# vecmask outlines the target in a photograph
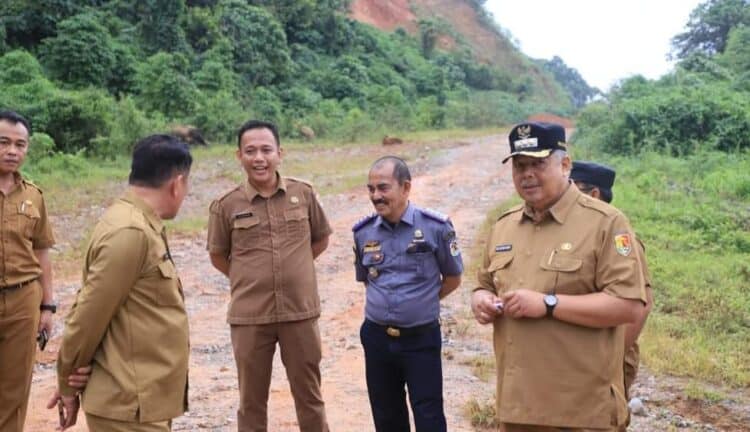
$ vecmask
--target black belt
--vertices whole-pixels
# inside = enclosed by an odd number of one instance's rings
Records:
[[[426,331],[439,326],[439,320],[435,320],[431,322],[413,327],[401,327],[390,325],[379,324],[370,320],[365,320],[368,322],[385,330],[386,334],[396,338],[417,335],[425,332]]]
[[[11,291],[22,288],[22,287],[31,283],[37,280],[39,278],[34,278],[29,280],[21,282],[17,284],[10,285],[4,286],[0,286],[0,292]]]

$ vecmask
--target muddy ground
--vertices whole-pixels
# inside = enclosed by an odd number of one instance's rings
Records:
[[[363,186],[342,193],[323,195],[321,199],[334,230],[329,248],[316,262],[322,306],[320,321],[323,350],[322,372],[324,396],[331,430],[353,432],[373,430],[365,384],[363,353],[357,335],[363,316],[364,287],[354,281],[350,227],[361,217],[373,211]],[[236,431],[237,387],[228,326],[225,321],[226,306],[229,295],[227,279],[211,267],[207,259],[204,232],[176,235],[170,242],[184,284],[191,329],[190,411],[174,423],[174,430]],[[499,163],[507,150],[504,137],[494,136],[466,140],[434,143],[407,143],[414,178],[411,199],[415,203],[450,215],[457,230],[466,268],[472,269],[471,252],[487,212],[513,193],[509,168]],[[475,431],[465,411],[468,402],[492,403],[494,390],[494,376],[482,379],[474,375],[471,363],[491,357],[491,329],[474,323],[467,303],[475,279],[472,273],[466,274],[461,288],[442,302],[445,406],[450,431]],[[705,430],[750,431],[750,405],[747,392],[734,393],[731,400],[710,404],[690,400],[684,396],[685,381],[669,377],[654,377],[644,370],[634,392],[645,400],[646,415],[634,417],[633,431]],[[27,431],[52,431],[58,415],[43,408],[54,387],[54,357],[62,328],[59,315],[55,335],[46,353],[39,354],[39,364],[35,372],[27,425]],[[192,191],[182,212],[189,216],[204,216],[210,200],[233,186],[221,167],[233,161],[206,163],[197,162],[192,173]],[[274,368],[269,405],[269,431],[298,431],[293,403],[278,353]],[[74,215],[54,215],[62,251],[77,244],[81,225],[92,223],[104,206],[86,206]],[[63,315],[69,308],[79,284],[77,270],[63,269],[56,285]],[[347,150],[372,155],[372,159],[389,151],[399,154],[401,149],[374,146]],[[342,158],[346,155],[335,149],[321,149],[311,158]],[[80,424],[71,430],[86,431],[85,422],[81,413]],[[114,183],[113,196],[123,187]]]

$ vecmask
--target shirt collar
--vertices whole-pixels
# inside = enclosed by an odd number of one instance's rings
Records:
[[[403,222],[411,226],[414,226],[415,211],[415,207],[409,201],[405,210],[400,218],[400,222]],[[378,215],[374,226],[388,225],[384,219],[379,215]]]
[[[136,194],[133,191],[129,190],[122,195],[120,199],[131,204],[142,212],[149,223],[154,230],[160,233],[162,233],[165,228],[161,219],[149,205]]]
[[[582,193],[570,183],[569,183],[566,190],[553,206],[549,209],[547,211],[543,219],[548,215],[554,220],[560,224],[564,223],[574,204],[578,199]],[[519,222],[525,220],[523,219],[533,220],[533,212],[529,206],[525,204],[523,211],[519,213],[519,215],[517,219]]]
[[[257,196],[261,193],[251,184],[249,180],[246,180],[244,184],[244,188],[248,198],[251,201]],[[287,186],[286,182],[277,170],[276,175],[278,181],[277,184],[277,188],[272,195],[273,196],[280,190],[287,192]]]

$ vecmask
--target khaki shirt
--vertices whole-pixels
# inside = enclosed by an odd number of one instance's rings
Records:
[[[494,322],[494,344],[498,371],[497,386],[498,416],[501,422],[577,428],[610,428],[625,422],[627,410],[623,387],[624,327],[597,329],[580,326],[549,318],[533,319],[513,319],[502,316]],[[483,263],[478,273],[479,288],[499,294],[518,289],[569,295],[582,295],[603,292],[616,297],[646,301],[638,249],[633,247],[634,235],[625,216],[613,207],[583,194],[575,187],[569,187],[541,222],[534,224],[522,206],[509,210],[495,224],[488,240]]]
[[[133,422],[152,422],[168,420],[181,415],[187,408],[187,382],[189,349],[187,317],[181,283],[168,249],[164,227],[159,217],[141,200],[132,193],[126,193],[107,210],[95,228],[85,258],[82,286],[67,320],[58,358],[58,384],[62,394],[71,395],[77,391],[67,385],[67,378],[73,369],[93,363],[93,371],[83,395],[83,408],[85,412],[105,418]]]
[[[207,249],[212,254],[219,254],[230,259],[229,277],[231,286],[231,296],[228,312],[228,323],[236,325],[261,324],[301,320],[319,316],[320,308],[311,244],[328,236],[332,232],[322,208],[309,184],[298,180],[279,176],[278,190],[269,198],[262,197],[247,181],[211,204],[209,217]]]
[[[2,241],[0,245],[0,286],[10,286],[38,278],[42,272],[40,265],[33,250],[46,249],[54,245],[54,240],[41,190],[36,186],[16,175],[17,185],[7,196],[0,191],[0,237]]]

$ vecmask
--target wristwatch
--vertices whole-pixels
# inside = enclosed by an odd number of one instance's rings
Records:
[[[544,296],[544,303],[546,307],[546,316],[550,318],[552,318],[554,309],[557,305],[558,303],[558,299],[556,295],[552,294],[549,294]]]
[[[40,306],[40,310],[43,311],[49,311],[54,314],[55,312],[56,314],[57,306],[56,304],[41,304]]]

